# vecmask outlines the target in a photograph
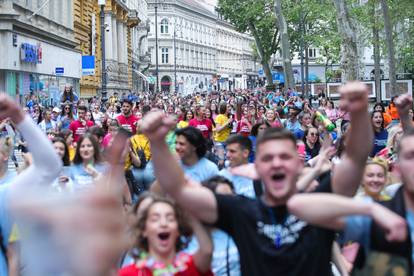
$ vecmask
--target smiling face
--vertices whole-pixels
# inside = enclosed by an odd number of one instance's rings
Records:
[[[383,124],[383,117],[381,112],[380,112],[377,111],[373,113],[372,117],[371,121],[372,120],[373,127],[376,129],[381,129]]]
[[[278,205],[283,204],[296,192],[296,182],[302,168],[303,164],[300,160],[296,150],[296,146],[290,139],[279,139],[277,140],[271,140],[264,142],[257,146],[257,149],[255,163],[256,169],[265,186],[265,192],[264,197],[268,204]]]
[[[80,145],[79,151],[80,157],[81,157],[83,161],[93,161],[95,152],[94,149],[92,142],[89,138],[85,138]]]
[[[176,214],[173,208],[170,204],[162,202],[156,202],[149,207],[148,214],[145,224],[145,229],[143,235],[147,240],[148,244],[148,250],[150,255],[155,256],[170,256],[175,253],[176,249],[176,244],[178,239],[180,235],[179,230]]]
[[[176,152],[180,159],[184,161],[188,159],[194,157],[192,156],[196,155],[196,149],[193,145],[189,143],[185,136],[181,135],[178,135],[176,138]]]
[[[377,164],[368,164],[365,169],[363,180],[363,186],[366,194],[370,196],[375,198],[379,196],[384,187],[386,183],[386,175],[383,167]]]
[[[272,122],[275,120],[275,112],[272,110],[268,110],[266,113],[266,117],[267,121]]]

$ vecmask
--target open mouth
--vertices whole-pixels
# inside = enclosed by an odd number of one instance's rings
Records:
[[[284,173],[276,173],[271,176],[272,180],[276,181],[280,181],[284,180],[286,176],[285,175]]]
[[[170,235],[170,233],[166,232],[161,232],[163,233],[159,233],[158,236],[160,239],[160,240],[165,241],[169,239]]]

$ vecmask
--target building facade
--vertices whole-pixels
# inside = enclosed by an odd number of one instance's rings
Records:
[[[23,104],[31,95],[35,95],[43,105],[55,104],[60,101],[60,94],[66,84],[72,85],[77,94],[79,90],[79,82],[81,75],[81,52],[77,50],[74,32],[72,0],[59,1],[25,0],[0,0],[0,51],[2,55],[0,62],[0,90],[20,100]]]
[[[140,22],[144,12],[139,4],[142,0],[104,0],[104,26],[106,91],[108,97],[116,92],[120,94],[131,91],[133,88],[132,72],[133,62],[133,39],[132,34]],[[99,95],[102,91],[102,60],[101,29],[101,7],[97,1],[83,0],[74,0],[75,36],[78,47],[83,56],[95,56],[95,69],[93,74],[87,73],[82,77],[80,84],[81,96],[88,97]]]
[[[149,8],[148,16],[150,21],[150,31],[148,39],[151,62],[150,70],[152,79],[156,79],[156,55],[155,10],[157,10],[158,48],[158,84],[154,85],[153,90],[174,92],[188,94],[197,91],[210,91],[215,89],[242,88],[247,87],[248,72],[253,72],[253,57],[251,45],[252,39],[247,35],[236,32],[228,23],[221,20],[214,11],[214,6],[210,6],[201,0],[175,0],[155,1],[151,0],[148,4]]]

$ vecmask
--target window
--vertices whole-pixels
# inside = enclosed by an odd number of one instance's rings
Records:
[[[167,34],[169,33],[168,26],[168,20],[166,19],[162,19],[161,22],[161,34]]]
[[[163,64],[168,64],[169,62],[168,48],[162,48],[162,52],[161,50],[162,54],[161,61]]]
[[[316,49],[314,48],[309,48],[308,51],[309,58],[316,58]]]

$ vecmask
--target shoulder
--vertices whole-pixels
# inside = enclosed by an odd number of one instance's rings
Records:
[[[218,173],[218,169],[216,164],[204,157],[201,160],[200,158],[199,164],[211,169],[217,170]]]

